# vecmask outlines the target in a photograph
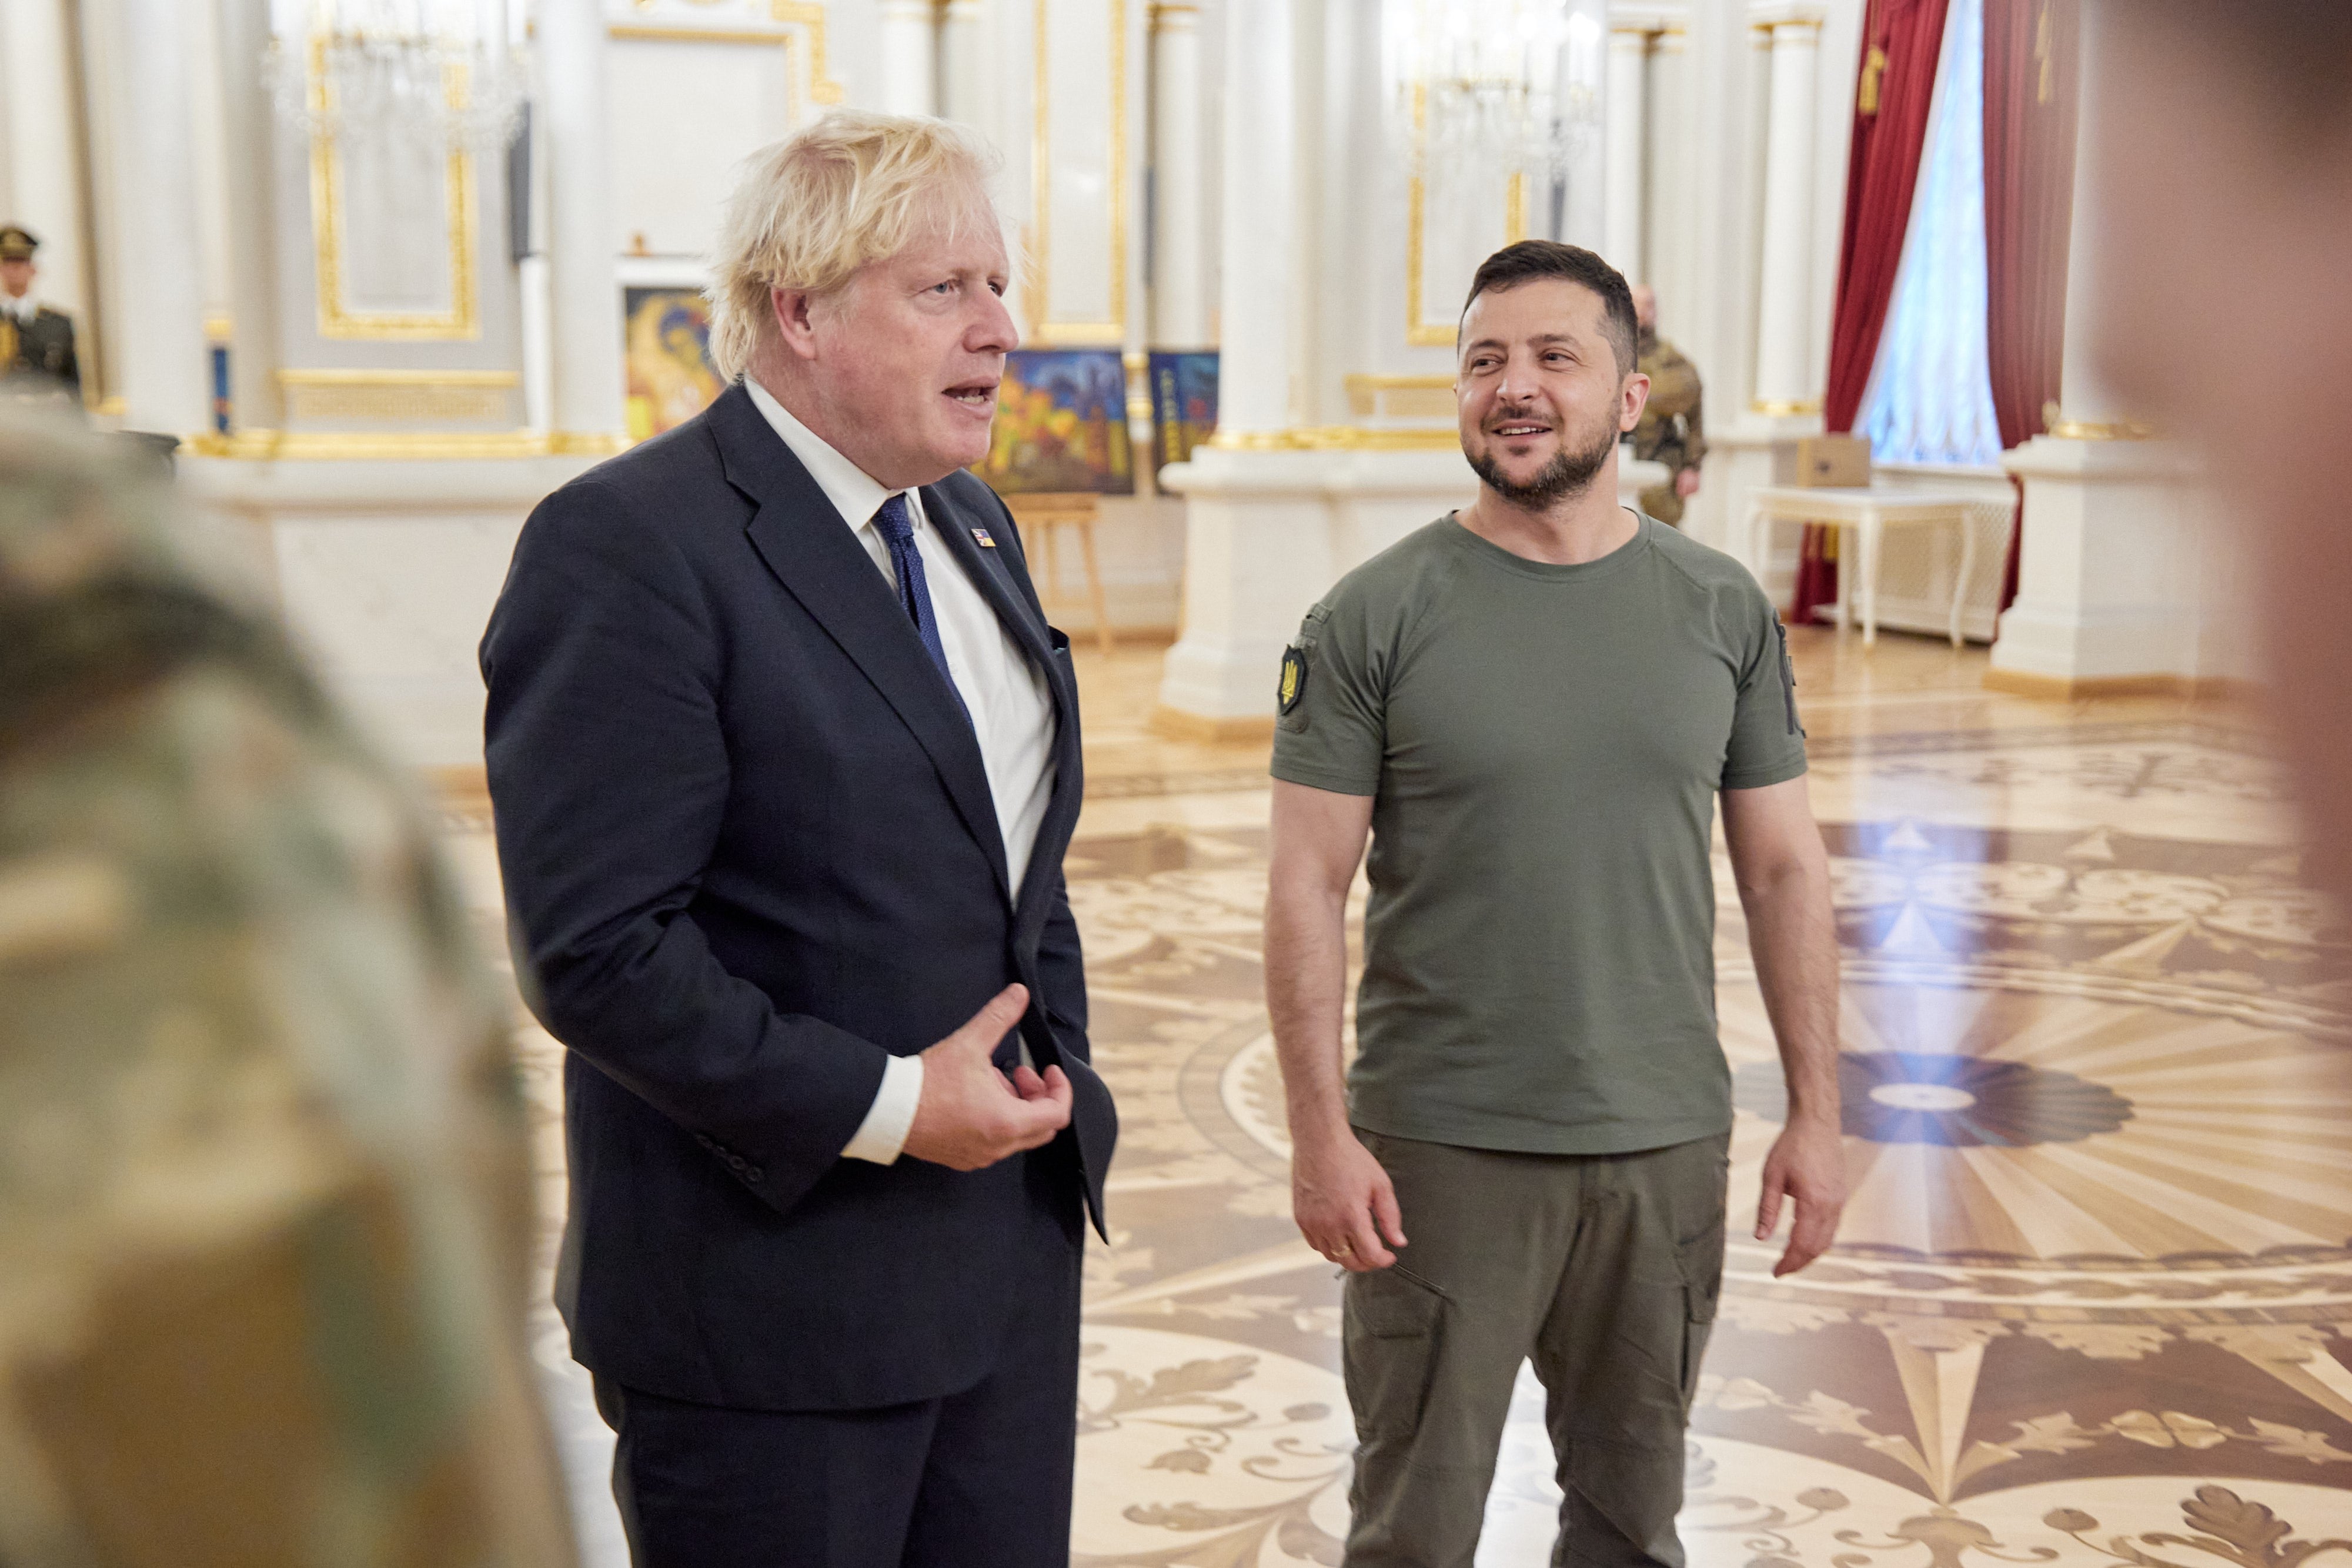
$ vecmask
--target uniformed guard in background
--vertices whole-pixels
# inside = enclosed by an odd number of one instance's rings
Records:
[[[1672,471],[1667,483],[1644,488],[1638,498],[1644,512],[1679,528],[1686,500],[1696,492],[1706,450],[1702,416],[1702,382],[1695,366],[1677,348],[1657,337],[1655,292],[1646,284],[1633,288],[1639,329],[1638,370],[1651,381],[1649,397],[1633,438],[1635,457],[1663,464]]]
[[[168,543],[170,494],[153,460],[47,410],[0,409],[0,1561],[17,1568],[106,1563],[129,1568],[559,1568],[571,1560],[569,1531],[521,1337],[531,1231],[528,1144],[500,990],[477,960],[459,905],[400,786],[357,740],[266,615],[206,580]]]
[[[39,303],[33,290],[37,270],[34,258],[40,241],[20,225],[0,225],[0,401],[51,401],[79,405],[80,385],[73,320],[68,315]]]

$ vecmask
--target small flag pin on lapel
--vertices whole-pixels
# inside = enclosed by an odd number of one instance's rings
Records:
[[[992,549],[997,548],[990,531],[982,528],[974,528],[970,530],[977,543],[982,548]]]

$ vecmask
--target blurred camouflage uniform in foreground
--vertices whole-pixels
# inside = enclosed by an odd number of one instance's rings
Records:
[[[530,1228],[526,1139],[498,994],[472,958],[458,907],[399,789],[326,703],[266,615],[203,583],[166,541],[170,492],[148,467],[81,434],[14,419],[0,423],[0,1562],[13,1567],[553,1568],[570,1560],[568,1530],[521,1340]]]

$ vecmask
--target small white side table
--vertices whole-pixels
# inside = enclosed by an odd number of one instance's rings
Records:
[[[1760,567],[1773,522],[1822,523],[1858,538],[1859,560],[1852,580],[1840,582],[1840,625],[1847,624],[1858,587],[1864,646],[1875,644],[1876,604],[1882,542],[1886,528],[1910,526],[1948,527],[1958,529],[1961,553],[1949,611],[1948,634],[1955,648],[1963,644],[1963,612],[1978,554],[1973,517],[1998,513],[2004,520],[2011,515],[2011,503],[1960,492],[1932,492],[1873,486],[1852,487],[1765,486],[1752,491],[1747,521],[1746,559]]]

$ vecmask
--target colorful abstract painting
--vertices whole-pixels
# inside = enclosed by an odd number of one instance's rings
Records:
[[[625,289],[625,420],[628,437],[638,442],[680,424],[702,410],[724,390],[725,383],[709,357],[709,304],[698,290],[688,287],[629,287]]]
[[[1154,471],[1170,464],[1188,461],[1194,448],[1206,441],[1215,429],[1218,411],[1219,355],[1213,351],[1152,351],[1149,357],[1148,375],[1153,411]]]
[[[974,471],[1003,494],[1134,494],[1134,462],[1128,424],[1125,368],[1118,350],[1019,350],[1009,354],[999,394],[991,453]]]

